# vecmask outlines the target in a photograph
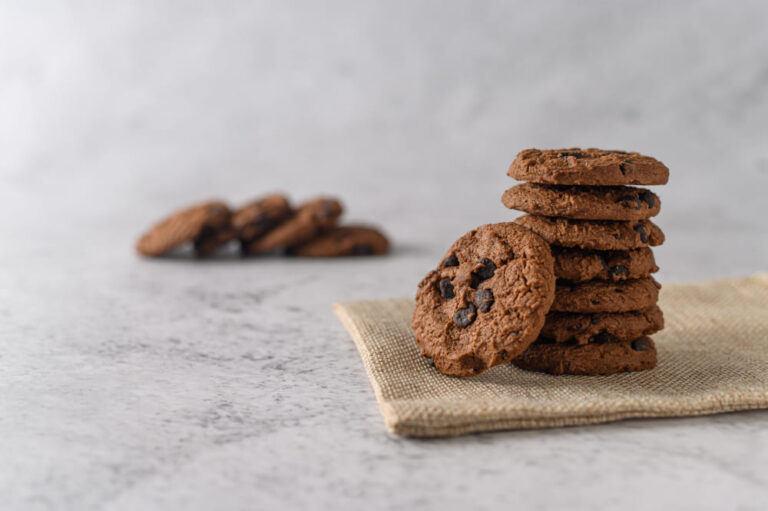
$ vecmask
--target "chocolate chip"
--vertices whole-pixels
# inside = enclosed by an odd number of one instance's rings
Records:
[[[609,271],[612,277],[618,277],[616,278],[625,277],[628,275],[628,269],[626,266],[622,265],[616,265],[612,267],[611,267]]]
[[[482,280],[486,280],[490,278],[494,275],[496,266],[491,259],[487,258],[483,258],[477,261],[483,265],[475,272]]]
[[[474,288],[481,282],[490,278],[494,276],[496,266],[491,259],[487,258],[482,258],[478,261],[481,265],[477,270],[472,273],[471,277],[471,281],[470,285]]]
[[[441,266],[445,268],[446,267],[452,267],[459,266],[459,262],[457,257],[455,254],[451,254],[451,255],[447,257],[442,261]]]
[[[595,342],[602,343],[615,341],[616,339],[614,336],[604,331],[597,333],[593,338],[594,343]]]
[[[564,151],[557,154],[561,158],[566,159],[571,156],[577,159],[579,159],[584,158],[584,157],[583,153],[576,151]]]
[[[655,202],[654,194],[649,191],[645,190],[645,191],[641,192],[640,197],[641,200],[647,204],[649,208],[654,208],[656,200]]]
[[[507,351],[505,350],[504,349],[501,353],[501,356],[502,360],[507,359],[509,355]]]
[[[632,341],[631,346],[634,351],[643,351],[647,350],[652,349],[652,345],[648,340],[644,338],[640,338]]]
[[[598,316],[593,316],[591,319],[591,323],[594,324],[598,324],[601,322],[601,318]]]
[[[615,239],[620,240],[622,236],[621,235],[620,233],[614,233],[613,236]]]
[[[373,250],[371,246],[367,244],[355,244],[352,248],[351,255],[373,255]]]
[[[442,298],[446,299],[451,299],[455,297],[454,287],[451,282],[450,278],[443,278],[438,282],[438,286],[439,292]]]
[[[454,316],[454,322],[457,326],[461,328],[465,328],[472,324],[476,318],[476,308],[473,303],[469,303],[466,308],[459,309]]]
[[[580,325],[572,325],[568,327],[567,326],[567,331],[570,332],[575,333],[580,332],[582,328],[581,327]]]
[[[642,242],[644,243],[648,243],[649,239],[644,225],[642,224],[637,224],[634,228],[635,231],[639,233]]]
[[[494,297],[492,291],[489,289],[479,289],[475,294],[475,302],[480,312],[485,313],[489,312],[494,303]]]
[[[623,175],[626,175],[627,171],[627,169],[625,165],[631,163],[631,160],[629,159],[624,159],[621,164],[620,162],[619,168]]]
[[[625,208],[638,210],[642,207],[641,202],[638,198],[629,195],[625,195],[616,200],[617,203],[621,203],[621,206]]]

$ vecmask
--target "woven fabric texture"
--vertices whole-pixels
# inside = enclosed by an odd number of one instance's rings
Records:
[[[768,272],[750,278],[663,286],[660,298],[667,328],[653,336],[657,346],[659,362],[655,370],[606,376],[555,376],[525,371],[508,364],[496,367],[474,378],[453,378],[442,375],[420,356],[410,325],[414,305],[412,299],[399,299],[338,303],[334,305],[335,311],[355,342],[372,385],[387,428],[398,435],[425,437],[449,436],[481,431],[591,424],[631,418],[699,415],[768,407]]]

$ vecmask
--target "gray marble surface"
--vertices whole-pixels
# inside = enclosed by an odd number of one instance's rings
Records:
[[[453,239],[478,224],[513,218],[499,203],[507,165],[521,148],[584,145],[635,149],[660,157],[673,171],[658,220],[669,241],[657,250],[661,282],[740,276],[768,269],[768,229],[764,209],[768,172],[768,10],[763,2],[450,2],[220,2],[114,2],[0,2],[0,387],[0,509],[549,509],[764,509],[768,496],[768,411],[686,419],[631,421],[601,426],[486,434],[430,441],[396,438],[386,432],[354,345],[331,312],[334,301],[409,295]],[[391,256],[357,261],[251,260],[141,260],[132,254],[133,239],[152,221],[174,207],[215,195],[238,203],[275,188],[289,191],[297,201],[321,192],[341,195],[349,219],[379,222],[396,242]]]

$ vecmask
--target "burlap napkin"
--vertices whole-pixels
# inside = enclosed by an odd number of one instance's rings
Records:
[[[507,429],[552,427],[596,423],[639,417],[665,417],[707,414],[768,407],[768,272],[744,279],[664,286],[659,300],[665,316],[666,329],[653,336],[658,350],[659,365],[651,371],[597,377],[549,375],[523,371],[508,364],[496,367],[476,377],[462,379],[443,376],[419,355],[410,326],[413,299],[400,299],[338,303],[333,306],[358,347],[388,429],[399,435],[427,437],[458,435],[472,432]]]

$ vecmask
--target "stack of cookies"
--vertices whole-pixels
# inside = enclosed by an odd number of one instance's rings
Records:
[[[665,235],[648,219],[659,212],[660,201],[652,191],[627,185],[661,185],[668,181],[668,169],[655,159],[635,153],[578,149],[542,151],[533,149],[521,152],[508,171],[511,176],[526,182],[504,192],[504,205],[529,213],[513,222],[482,225],[459,238],[419,284],[412,321],[415,340],[422,356],[443,374],[462,377],[475,376],[492,367],[510,362],[523,369],[558,374],[595,375],[649,369],[656,365],[656,349],[649,335],[663,328],[663,317],[657,303],[660,286],[650,275],[658,270],[650,247],[662,244]]]
[[[178,211],[158,223],[138,240],[136,248],[139,253],[146,256],[162,256],[185,246],[191,246],[198,257],[209,256],[235,242],[239,243],[242,255],[257,255],[271,253],[282,253],[306,257],[329,257],[384,254],[389,250],[389,241],[378,229],[359,225],[337,225],[344,208],[337,199],[321,197],[308,201],[294,208],[283,194],[274,194],[257,199],[234,211],[223,201],[209,201]]]
[[[663,315],[657,304],[660,286],[650,275],[658,270],[650,247],[660,245],[664,240],[663,232],[649,219],[659,213],[660,199],[650,190],[627,185],[664,185],[668,179],[668,168],[653,158],[635,153],[594,149],[541,150],[529,149],[519,153],[507,175],[525,182],[504,191],[502,202],[506,207],[528,213],[514,221],[542,237],[551,245],[556,283],[554,300],[538,339],[512,362],[523,369],[559,374],[593,375],[650,369],[656,365],[656,349],[649,335],[663,328]]]

